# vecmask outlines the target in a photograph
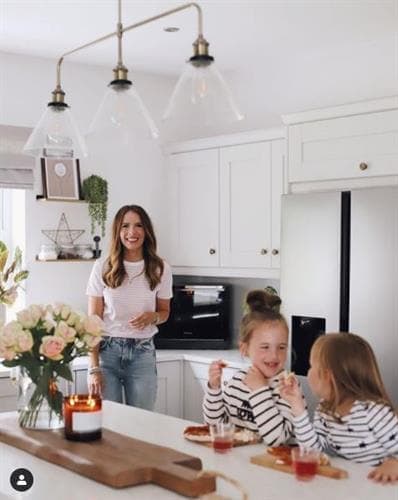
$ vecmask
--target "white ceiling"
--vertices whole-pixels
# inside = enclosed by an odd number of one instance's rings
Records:
[[[210,52],[227,79],[246,119],[225,129],[211,130],[212,134],[279,126],[281,114],[398,94],[398,0],[201,0],[200,4],[203,10],[204,34],[210,44]],[[118,0],[0,0],[0,51],[46,57],[56,59],[65,52],[116,30]],[[124,63],[130,70],[130,77],[134,82],[138,71],[172,78],[171,83],[180,72],[184,63],[192,54],[192,43],[197,35],[197,9],[190,8],[124,34]],[[123,23],[125,27],[184,3],[176,0],[122,0]],[[109,67],[109,77],[117,59],[117,40],[113,38],[67,57],[68,61]],[[165,33],[163,28],[177,25],[181,30],[176,33]],[[193,134],[191,130],[189,137],[208,135],[210,130]]]
[[[369,45],[383,39],[397,42],[398,16],[398,0],[208,0],[199,2],[203,9],[204,19],[204,34],[210,43],[210,49],[221,69],[233,71],[247,71],[253,76],[270,62],[290,60],[299,57],[312,57],[321,50],[329,57],[338,56],[347,49],[357,48],[366,51]],[[0,0],[1,18],[0,51],[54,58],[71,49],[115,30],[117,18],[117,0]],[[179,72],[181,65],[191,54],[191,44],[196,37],[196,10],[191,8],[126,33],[124,37],[124,60],[127,67],[141,71],[163,74],[175,74]],[[124,27],[183,3],[179,1],[153,0],[124,0],[122,4],[123,21]],[[116,37],[71,56],[70,60],[114,67],[116,60]],[[178,33],[165,33],[162,28],[175,25],[181,29]]]

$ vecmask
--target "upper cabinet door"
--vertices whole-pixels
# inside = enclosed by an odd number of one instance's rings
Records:
[[[194,266],[211,267],[219,265],[219,187],[218,150],[212,149],[171,155],[170,162],[171,200],[172,219],[171,236],[172,253],[170,261],[173,265],[184,266]]]
[[[289,127],[289,183],[352,179],[362,179],[380,177],[398,174],[398,133],[397,129],[398,115],[398,110],[386,111],[314,121],[306,123],[296,124]]]
[[[272,246],[271,229],[271,176],[272,154],[271,141],[221,148],[220,153],[220,227],[221,261],[222,266],[228,267],[267,268],[271,267]]]

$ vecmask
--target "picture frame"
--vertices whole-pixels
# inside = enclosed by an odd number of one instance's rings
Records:
[[[54,200],[77,201],[82,199],[81,190],[80,167],[78,159],[64,158],[41,158],[41,163],[43,190],[43,197],[50,200]]]

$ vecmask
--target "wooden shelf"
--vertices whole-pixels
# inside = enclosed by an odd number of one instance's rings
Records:
[[[38,262],[44,263],[51,262],[92,262],[98,259],[95,258],[85,259],[79,258],[67,259],[63,258],[44,260],[40,260],[37,255],[35,260]]]
[[[36,199],[37,201],[54,202],[61,202],[66,203],[64,202],[71,203],[83,203],[87,204],[88,203],[86,200],[82,199],[77,200],[67,199],[49,199],[45,197],[42,195],[36,195]]]

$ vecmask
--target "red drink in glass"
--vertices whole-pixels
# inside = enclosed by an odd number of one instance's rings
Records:
[[[316,475],[318,467],[319,459],[320,454],[318,450],[297,447],[292,449],[292,463],[295,474],[297,479],[301,481],[310,481]]]
[[[234,431],[235,429],[233,424],[229,422],[221,422],[210,426],[210,433],[212,438],[213,448],[215,452],[220,453],[226,453],[232,449],[233,443]]]
[[[229,451],[232,447],[232,439],[228,437],[215,437],[213,441],[213,447],[215,452],[221,453],[225,453]]]

